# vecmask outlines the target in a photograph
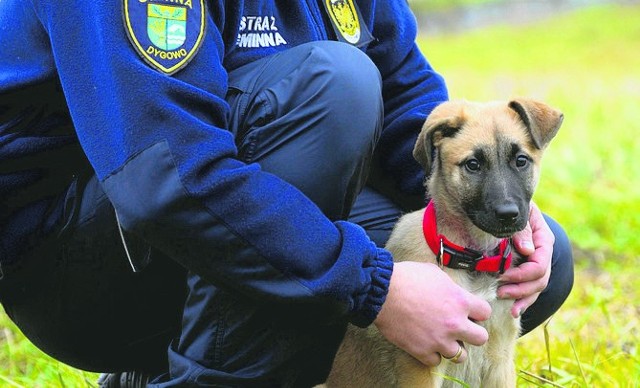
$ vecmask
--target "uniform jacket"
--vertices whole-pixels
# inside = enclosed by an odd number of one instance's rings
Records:
[[[0,253],[4,262],[16,259],[24,248],[52,231],[65,209],[52,207],[55,197],[63,195],[71,180],[87,167],[95,171],[126,230],[133,232],[208,280],[261,300],[312,304],[327,312],[327,319],[347,315],[354,324],[369,325],[384,302],[392,269],[390,253],[374,245],[359,226],[343,221],[332,222],[298,190],[277,177],[262,171],[259,165],[239,162],[233,136],[226,130],[229,108],[225,100],[228,72],[251,61],[305,42],[337,39],[320,1],[240,0],[235,1],[153,0],[78,1],[60,0],[2,0],[0,6]],[[432,69],[414,43],[417,26],[405,0],[367,1],[357,1],[364,22],[374,38],[360,48],[372,59],[382,74],[385,105],[384,129],[377,152],[386,172],[395,178],[399,189],[408,193],[421,193],[423,174],[410,154],[421,123],[434,106],[448,98],[442,79]],[[124,14],[135,2],[169,6],[181,5],[203,17],[189,23],[205,23],[195,50],[163,55],[190,56],[179,69],[169,76],[148,63],[162,54],[141,44],[137,49],[125,22],[139,16]]]

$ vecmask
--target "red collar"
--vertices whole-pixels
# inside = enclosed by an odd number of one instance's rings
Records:
[[[423,232],[427,243],[433,252],[437,256],[439,264],[455,269],[465,269],[471,271],[502,273],[510,267],[512,260],[511,244],[509,239],[504,239],[500,242],[498,255],[494,256],[485,256],[481,252],[459,246],[449,241],[445,236],[438,234],[436,223],[436,211],[432,201],[430,201],[425,210],[423,221]]]

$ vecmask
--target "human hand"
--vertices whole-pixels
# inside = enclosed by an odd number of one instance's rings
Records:
[[[513,241],[518,252],[527,257],[527,261],[516,267],[512,267],[499,277],[504,284],[498,288],[498,297],[515,299],[511,312],[514,318],[521,316],[524,311],[536,301],[542,290],[546,289],[551,273],[551,259],[555,238],[537,206],[532,202],[530,206],[529,222],[526,228],[513,236]]]
[[[395,264],[386,301],[374,323],[385,338],[428,366],[437,366],[441,361],[441,355],[452,358],[459,349],[459,341],[479,346],[488,340],[488,331],[473,321],[483,321],[489,318],[491,311],[490,305],[482,299],[473,295],[456,284],[436,265],[428,263],[401,262]],[[456,362],[463,362],[467,356],[465,348]]]

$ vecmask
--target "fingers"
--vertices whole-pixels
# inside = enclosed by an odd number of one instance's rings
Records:
[[[524,312],[528,308],[535,302],[540,294],[547,286],[551,272],[549,268],[543,276],[533,281],[518,283],[507,284],[499,287],[497,291],[498,297],[504,299],[516,299],[511,309],[511,315],[515,318],[520,317]]]
[[[535,293],[540,292],[546,288],[550,274],[550,267],[544,267],[539,263],[527,262],[520,266],[517,270],[509,274],[509,276],[505,276],[500,280],[513,282],[502,285],[498,289],[498,298],[504,298],[519,299]]]
[[[489,303],[483,299],[464,290],[470,303],[468,308],[469,312],[469,319],[476,321],[484,321],[490,318],[491,312],[491,307]]]
[[[550,258],[553,245],[555,241],[555,237],[546,222],[541,212],[535,203],[530,203],[530,210],[529,221],[524,230],[517,233],[513,236],[513,241],[518,252],[524,256],[541,256]]]
[[[462,363],[468,358],[468,353],[465,347],[463,342],[457,341],[455,344],[455,348],[450,349],[456,349],[449,352],[441,354],[442,358],[450,362],[455,363]],[[447,356],[447,354],[451,354],[451,356]]]
[[[465,343],[476,346],[483,346],[488,340],[489,336],[487,330],[483,327],[467,319],[464,323],[460,324],[460,328],[455,327],[456,324],[450,324],[450,331],[439,338],[439,342],[434,344],[433,351],[424,354],[414,353],[413,355],[424,364],[430,366],[438,366],[443,359],[456,363],[464,363],[468,356],[468,352],[464,346]]]
[[[466,321],[468,322],[467,326],[464,331],[454,334],[454,337],[466,343],[477,346],[481,346],[487,342],[489,337],[487,330],[483,327],[471,321]]]
[[[535,249],[534,256],[536,253],[543,252],[548,253],[548,257],[550,261],[551,254],[555,240],[555,236],[546,222],[539,208],[532,201],[530,208],[529,224],[531,228],[531,239]]]
[[[441,362],[441,354],[448,357],[455,356],[459,349],[457,341],[479,346],[484,344],[488,339],[488,332],[476,322],[488,319],[491,314],[491,308],[488,302],[472,294],[453,282],[440,268],[433,264],[409,262],[395,263],[388,295],[380,313],[374,322],[382,335],[397,346],[413,356],[425,365],[434,366]],[[467,356],[464,348],[455,362],[463,362]]]
[[[513,235],[512,240],[514,244],[517,251],[523,256],[527,257],[534,253],[535,249],[532,237],[532,229],[530,221],[523,230]]]
[[[511,311],[511,315],[515,318],[521,317],[524,312],[536,301],[540,293],[537,293],[518,300],[513,304]]]
[[[528,256],[527,261],[519,266],[510,268],[500,278],[501,282],[507,283],[498,288],[498,298],[504,298],[517,299],[511,310],[512,316],[519,317],[530,306],[535,302],[542,291],[547,287],[551,272],[551,260],[555,238],[537,206],[531,202],[529,223],[526,229],[514,237],[514,243],[519,253]],[[533,251],[530,250],[533,245]]]
[[[534,292],[538,292],[545,288],[550,274],[551,259],[555,240],[554,236],[536,205],[532,202],[531,207],[529,226],[531,233],[528,237],[526,229],[518,235],[519,240],[514,240],[516,247],[521,254],[528,256],[527,261],[519,266],[509,268],[505,273],[501,275],[500,280],[506,283],[522,283],[533,282],[534,284],[529,285],[519,290],[510,287],[510,295],[505,297],[521,297],[529,295],[528,293]],[[533,244],[534,248],[534,252],[530,252],[526,248],[529,244]],[[519,295],[513,294],[519,291]],[[530,239],[529,243],[526,239]]]
[[[419,360],[424,364],[428,366],[438,366],[442,360],[458,364],[464,363],[468,357],[468,352],[463,341],[451,341],[444,349],[441,353],[433,353],[426,355],[424,359]]]
[[[441,355],[438,353],[434,352],[428,354],[421,358],[417,358],[421,363],[427,366],[433,367],[437,366],[441,363],[442,359]]]
[[[469,344],[480,346],[487,342],[488,338],[488,333],[486,329],[475,322],[477,322],[488,320],[492,311],[489,303],[465,290],[464,289],[465,299],[468,303],[467,312],[468,310],[468,319],[462,321],[462,325],[459,330],[454,329],[452,334],[455,335],[455,338]]]

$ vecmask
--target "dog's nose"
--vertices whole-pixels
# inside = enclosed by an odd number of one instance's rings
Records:
[[[498,219],[502,221],[511,221],[517,218],[519,214],[519,210],[517,204],[502,204],[497,207],[495,211]]]

